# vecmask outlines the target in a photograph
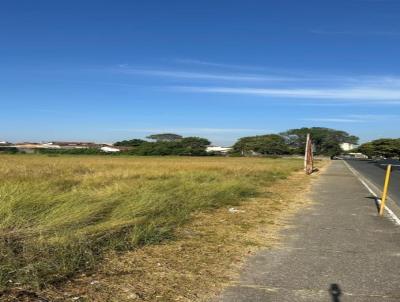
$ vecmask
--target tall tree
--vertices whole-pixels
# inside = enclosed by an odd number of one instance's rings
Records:
[[[184,137],[180,142],[182,145],[185,151],[184,152],[189,155],[206,155],[206,148],[211,144],[209,140],[204,138],[196,137]]]
[[[308,128],[291,129],[280,134],[285,138],[288,145],[297,153],[302,153],[304,152],[307,133],[310,133],[312,138],[316,153],[331,156],[339,154],[341,150],[339,146],[340,144],[345,142],[355,144],[358,142],[358,137],[351,135],[348,132],[328,128],[318,127],[314,127]]]
[[[154,139],[158,139],[157,141],[153,142],[144,141],[127,152],[130,154],[139,155],[183,155],[200,156],[207,155],[206,148],[211,143],[207,139],[198,137],[187,137],[183,138],[180,136],[175,136],[171,137],[170,133],[167,141],[163,135],[160,139],[158,136],[152,138]],[[131,140],[129,141],[123,141],[119,143],[129,144],[136,143],[136,140]]]
[[[370,142],[365,143],[358,147],[358,151],[370,157],[381,156],[389,158],[392,157],[400,157],[400,139],[394,139],[382,138],[384,139],[380,139],[374,140]]]
[[[184,137],[180,142],[184,145],[182,146],[196,148],[201,147],[199,148],[204,148],[210,145],[211,144],[209,140],[204,138],[198,137]]]
[[[155,134],[147,136],[148,139],[150,139],[154,140],[158,142],[174,142],[182,140],[183,137],[180,135],[175,134],[171,133],[163,133],[161,134]]]
[[[241,138],[234,144],[233,149],[234,152],[239,153],[243,155],[248,154],[254,152],[261,154],[268,155],[281,155],[290,153],[288,146],[285,141],[285,140],[282,136],[274,134],[270,134],[268,135],[254,136]]]
[[[128,140],[125,140],[114,143],[114,146],[118,146],[133,147],[139,146],[146,142],[145,140],[139,139],[132,139]]]

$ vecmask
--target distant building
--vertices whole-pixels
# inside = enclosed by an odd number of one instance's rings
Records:
[[[23,142],[19,143],[15,143],[13,146],[13,147],[20,148],[34,149],[41,148],[42,146],[42,144],[31,142]]]
[[[213,146],[209,146],[206,148],[206,152],[210,153],[213,152],[224,154],[226,154],[233,149],[230,147]]]
[[[28,142],[24,142],[20,143],[16,143],[10,147],[13,147],[19,150],[18,151],[26,153],[34,153],[35,151],[35,150],[43,148],[42,145],[43,144]]]
[[[100,148],[101,151],[109,153],[120,152],[121,150],[117,148],[114,147],[104,146]]]
[[[350,151],[358,147],[358,146],[359,145],[350,143],[344,142],[346,143],[342,143],[341,142],[340,147],[343,151]]]
[[[54,141],[47,144],[50,145],[56,145],[63,149],[73,149],[92,148],[96,148],[100,147],[100,145],[92,142],[72,142],[58,141]]]
[[[70,142],[50,142],[46,143],[26,142],[22,142],[20,143],[16,143],[10,146],[16,148],[20,151],[27,153],[34,153],[36,149],[37,150],[44,149],[71,149],[94,148],[98,148],[102,147],[93,143]]]
[[[48,149],[59,149],[62,148],[58,145],[56,145],[52,143],[43,143],[42,145],[41,143],[41,148]]]

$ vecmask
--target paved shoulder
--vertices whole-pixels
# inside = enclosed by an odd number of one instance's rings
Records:
[[[283,232],[283,245],[279,248],[262,251],[249,259],[241,275],[239,284],[228,288],[218,300],[231,302],[240,301],[378,301],[400,301],[400,228],[388,219],[378,217],[374,201],[368,192],[341,161],[335,161],[319,178],[313,187],[312,199],[316,202],[313,207],[303,211],[293,219],[293,227]]]

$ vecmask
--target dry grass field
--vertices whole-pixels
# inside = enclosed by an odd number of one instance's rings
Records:
[[[204,215],[211,218],[208,223],[211,227],[213,222],[212,213],[238,205],[244,201],[265,200],[269,193],[267,189],[278,180],[286,179],[292,172],[302,169],[302,161],[294,159],[236,158],[204,157],[125,157],[82,156],[0,155],[0,230],[1,234],[0,285],[6,291],[14,288],[38,290],[53,285],[63,284],[65,280],[75,278],[108,266],[114,256],[120,264],[127,260],[130,266],[135,265],[132,261],[141,253],[141,258],[148,258],[155,253],[151,246],[157,247],[161,243],[179,241],[188,234],[181,234],[182,226],[195,223],[199,216]],[[252,227],[242,221],[238,226],[245,229]],[[271,209],[271,213],[283,210],[281,206]],[[196,267],[196,258],[194,254],[191,261]]]

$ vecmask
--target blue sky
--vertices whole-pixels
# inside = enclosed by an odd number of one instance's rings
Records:
[[[216,144],[229,145],[242,136],[278,132],[291,128],[310,126],[330,127],[347,131],[358,136],[364,141],[380,137],[399,137],[400,107],[400,1],[393,0],[279,1],[121,1],[85,0],[51,1],[9,0],[0,2],[0,140],[18,141],[81,140],[108,142],[130,138],[141,138],[153,133],[168,132],[206,137]]]

